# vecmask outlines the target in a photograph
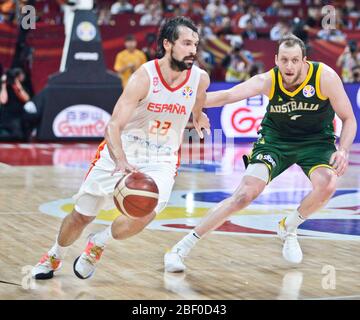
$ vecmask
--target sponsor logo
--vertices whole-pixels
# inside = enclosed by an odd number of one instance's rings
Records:
[[[96,36],[96,27],[91,23],[87,21],[83,21],[85,22],[82,22],[77,26],[76,33],[79,39],[86,42],[92,41]]]
[[[315,88],[311,85],[306,85],[303,89],[303,95],[308,98],[309,98],[313,96],[314,96],[315,92]]]
[[[253,201],[251,205],[230,217],[220,226],[216,229],[216,233],[238,236],[244,235],[249,236],[276,237],[277,223],[298,207],[299,202],[308,194],[309,189],[298,188],[294,189],[268,189]],[[318,238],[332,240],[355,240],[360,241],[360,192],[356,189],[338,189],[330,200],[326,207],[320,210],[298,228],[298,236],[308,238]],[[193,192],[182,190],[173,190],[168,206],[146,227],[150,229],[177,232],[187,232],[195,227],[207,213],[207,211],[221,201],[231,196],[233,190],[204,189]],[[73,210],[74,202],[70,197],[69,199],[62,199],[42,204],[39,209],[44,214],[63,218]],[[115,208],[106,210],[101,210],[94,223],[109,225],[120,213]]]
[[[163,104],[153,103],[149,103],[147,107],[147,110],[153,112],[160,113],[164,112],[165,113],[177,114],[182,115],[186,115],[186,107],[177,103],[175,104]]]
[[[294,115],[290,117],[291,120],[295,120],[303,115]]]
[[[263,156],[263,160],[265,160],[272,164],[273,167],[276,167],[276,163],[270,155],[267,154]]]
[[[95,52],[94,53],[88,52],[77,52],[76,54],[75,52],[74,58],[75,60],[90,61],[98,61],[99,57],[99,54]]]
[[[256,138],[258,135],[257,133],[260,128],[261,122],[266,111],[266,107],[269,101],[266,96],[259,95],[251,98],[234,103],[226,105],[222,108],[221,115],[221,126],[223,130],[226,137],[252,137]]]
[[[103,137],[104,135],[106,125],[110,119],[111,115],[104,110],[95,106],[89,105],[74,105],[62,110],[55,118],[52,126],[55,137]]]
[[[183,90],[182,95],[187,99],[188,99],[192,96],[193,92],[192,88],[188,86],[185,86]]]
[[[161,91],[161,89],[159,88],[157,88],[160,82],[159,83],[159,79],[156,75],[154,78],[153,76],[153,84],[154,88],[153,89],[153,93],[157,93]]]

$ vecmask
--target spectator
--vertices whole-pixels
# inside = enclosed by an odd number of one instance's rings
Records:
[[[118,0],[118,1],[111,5],[111,14],[114,15],[124,13],[129,13],[133,12],[133,7],[128,1],[124,0]]]
[[[238,0],[236,4],[234,4],[231,8],[231,14],[235,15],[238,14],[245,14],[246,12],[246,8],[248,4],[248,1],[246,0]]]
[[[117,54],[114,65],[114,69],[118,74],[122,81],[123,87],[125,87],[132,73],[136,71],[141,65],[147,61],[145,54],[142,51],[137,49],[137,43],[136,38],[132,35],[128,35],[125,39],[125,49]]]
[[[34,128],[34,120],[32,116],[28,114],[24,108],[24,104],[31,98],[23,87],[23,83],[25,79],[25,75],[22,70],[18,68],[14,68],[7,72],[6,77],[2,77],[2,80],[7,82],[5,87],[2,83],[2,91],[6,89],[7,95],[7,101],[1,106],[0,125],[0,134],[2,139],[11,140],[17,140],[28,141],[33,128]]]
[[[342,13],[346,16],[353,17],[355,18],[360,17],[360,10],[355,3],[355,1],[353,0],[346,0],[345,3],[344,8],[343,6]]]
[[[149,0],[145,0],[137,4],[134,8],[134,13],[138,14],[142,14],[142,15],[148,12],[150,8],[151,1]]]
[[[226,16],[228,15],[228,11],[229,11],[226,5],[220,0],[210,0],[208,5],[206,7],[205,11],[205,15],[211,19],[214,19],[217,15]]]
[[[285,21],[280,21],[274,25],[270,31],[270,39],[273,41],[277,41],[281,39],[285,34],[290,33],[290,28],[287,22],[284,20]]]
[[[351,40],[350,40],[345,48],[343,52],[339,57],[336,64],[337,66],[342,68],[341,73],[342,78],[343,82],[350,83],[354,81],[353,77],[354,79],[353,69],[359,65],[360,65],[360,52],[355,41]]]
[[[339,42],[339,43],[343,42],[346,38],[346,36],[341,30],[337,29],[322,29],[317,33],[317,37],[323,40],[325,40],[333,42]]]
[[[255,40],[259,37],[258,36],[257,32],[251,20],[249,19],[246,24],[246,28],[245,29],[242,33],[242,38],[244,39]]]
[[[6,85],[6,78],[7,80],[6,74],[3,74],[3,69],[1,63],[0,66],[0,76],[1,80],[0,91],[0,106],[7,103],[8,99],[8,97]]]
[[[200,42],[198,48],[196,65],[197,65],[201,68],[206,70],[209,75],[211,75],[211,73],[215,65],[215,58],[213,54],[205,49],[204,46],[205,45],[204,40],[200,40]]]
[[[278,0],[276,0],[271,3],[271,4],[266,10],[266,15],[271,16],[279,16],[279,13],[281,9],[283,6],[282,1]]]
[[[251,66],[251,62],[247,57],[242,51],[242,46],[237,46],[227,55],[226,55],[222,62],[222,66],[226,68],[226,72],[225,79],[226,82],[236,82],[243,81],[249,78],[249,71]]]
[[[360,83],[360,64],[357,65],[352,68],[352,82],[355,83]]]
[[[146,26],[155,25],[155,26],[159,25],[162,19],[162,10],[158,3],[156,4],[151,4],[148,11],[141,17],[139,22],[140,26]]]
[[[246,14],[242,16],[239,20],[239,25],[238,23],[239,28],[246,28],[246,23],[247,25],[248,20],[252,20],[251,21],[255,28],[262,28],[267,26],[267,25],[263,18],[261,14],[258,10],[256,6],[252,5],[250,5]]]

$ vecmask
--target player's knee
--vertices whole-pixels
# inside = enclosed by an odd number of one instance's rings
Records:
[[[336,188],[336,175],[331,172],[325,173],[327,174],[322,175],[321,179],[314,185],[314,189],[315,189],[321,194],[323,198],[328,198],[335,192]]]
[[[231,205],[235,210],[239,210],[249,205],[258,195],[259,194],[255,188],[243,188],[241,191],[235,194],[231,197]]]
[[[75,223],[81,226],[86,226],[93,221],[95,217],[83,215],[76,211],[73,211],[71,215],[72,215],[72,218]]]

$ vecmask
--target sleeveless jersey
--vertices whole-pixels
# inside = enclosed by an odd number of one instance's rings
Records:
[[[323,96],[320,91],[320,74],[323,66],[321,63],[308,61],[309,67],[307,76],[303,83],[294,91],[290,92],[285,89],[282,82],[282,76],[277,66],[270,71],[272,76],[272,89],[269,98],[269,102],[259,133],[272,139],[280,139],[284,141],[296,141],[329,139],[333,141],[335,137],[333,123],[335,113],[328,98]]]
[[[178,152],[183,136],[183,132],[191,114],[193,106],[195,105],[196,96],[202,70],[196,66],[192,66],[187,72],[185,80],[176,87],[172,88],[166,82],[161,72],[159,65],[158,60],[152,60],[142,65],[148,73],[150,81],[149,90],[146,97],[140,101],[134,113],[129,122],[125,127],[122,133],[122,137],[123,148],[127,156],[147,160],[151,159],[163,161],[178,161]]]

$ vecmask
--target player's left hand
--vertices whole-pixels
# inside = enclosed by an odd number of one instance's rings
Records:
[[[205,113],[203,112],[201,112],[200,116],[196,117],[194,115],[193,120],[193,124],[200,138],[203,139],[204,137],[202,130],[203,129],[205,129],[208,135],[210,134],[210,123],[209,119]]]
[[[338,150],[332,154],[330,160],[330,164],[334,169],[336,173],[338,176],[342,176],[345,172],[347,168],[348,164],[348,159],[349,155],[347,151],[345,150],[339,149],[341,150]]]

